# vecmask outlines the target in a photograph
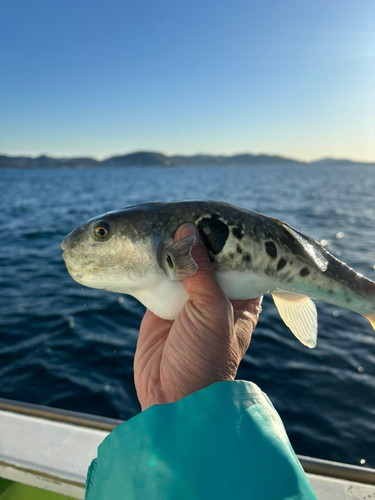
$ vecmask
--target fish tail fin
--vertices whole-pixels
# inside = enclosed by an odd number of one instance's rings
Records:
[[[372,314],[364,315],[364,316],[370,323],[374,330],[375,330],[375,313],[370,313]]]

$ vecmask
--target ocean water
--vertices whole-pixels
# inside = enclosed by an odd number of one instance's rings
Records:
[[[133,359],[139,325],[145,309],[132,297],[81,287],[69,277],[61,256],[60,243],[65,235],[88,218],[104,212],[140,202],[180,199],[217,199],[232,202],[285,221],[317,240],[325,240],[329,251],[364,275],[375,281],[375,170],[371,167],[337,167],[276,166],[270,167],[196,168],[145,168],[58,170],[0,170],[0,397],[123,419],[127,419],[140,411],[133,383]],[[254,381],[267,393],[282,417],[292,443],[297,453],[344,462],[375,467],[375,332],[364,318],[348,310],[318,302],[319,328],[318,344],[314,351],[302,346],[283,324],[270,298],[265,297],[261,316],[249,349],[239,369],[238,378]]]

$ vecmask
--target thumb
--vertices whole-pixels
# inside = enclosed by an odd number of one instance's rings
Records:
[[[198,269],[194,275],[184,281],[185,286],[195,307],[199,308],[199,305],[206,306],[216,305],[221,301],[226,299],[225,295],[222,290],[216,279],[214,271],[205,247],[202,242],[197,227],[193,224],[187,223],[179,227],[176,232],[174,239],[176,241],[184,237],[193,235],[197,238],[191,252],[192,257],[198,266]]]

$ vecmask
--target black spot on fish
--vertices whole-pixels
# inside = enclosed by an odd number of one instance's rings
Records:
[[[287,263],[286,259],[282,258],[281,257],[277,265],[277,270],[282,270],[280,269],[284,268]]]
[[[277,258],[277,250],[275,245],[273,241],[267,241],[265,244],[267,254],[272,258],[275,259]]]
[[[345,300],[347,303],[351,303],[352,301],[352,300],[348,292],[346,290],[345,292]]]
[[[210,262],[213,263],[215,261],[214,257],[210,256],[209,255]]]
[[[219,254],[222,250],[225,244],[229,234],[229,230],[228,226],[224,222],[217,218],[218,217],[215,213],[212,218],[203,218],[198,224],[198,228],[202,239],[204,244],[208,251],[215,255]]]
[[[308,268],[302,268],[300,272],[300,274],[302,277],[307,276],[310,272]]]
[[[251,262],[251,257],[250,253],[245,253],[243,256],[243,261],[249,263]]]
[[[243,230],[243,226],[240,222],[238,225],[232,228],[232,233],[236,238],[240,240],[243,238],[244,234]]]
[[[237,245],[237,246],[236,250],[238,254],[242,254],[243,251],[240,245]]]
[[[229,256],[232,260],[233,259],[235,255],[232,251],[231,253],[230,251]]]

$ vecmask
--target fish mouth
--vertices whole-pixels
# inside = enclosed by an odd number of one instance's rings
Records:
[[[64,251],[68,250],[69,246],[69,236],[71,235],[69,235],[65,237],[61,243],[61,245],[60,245],[62,250]]]

